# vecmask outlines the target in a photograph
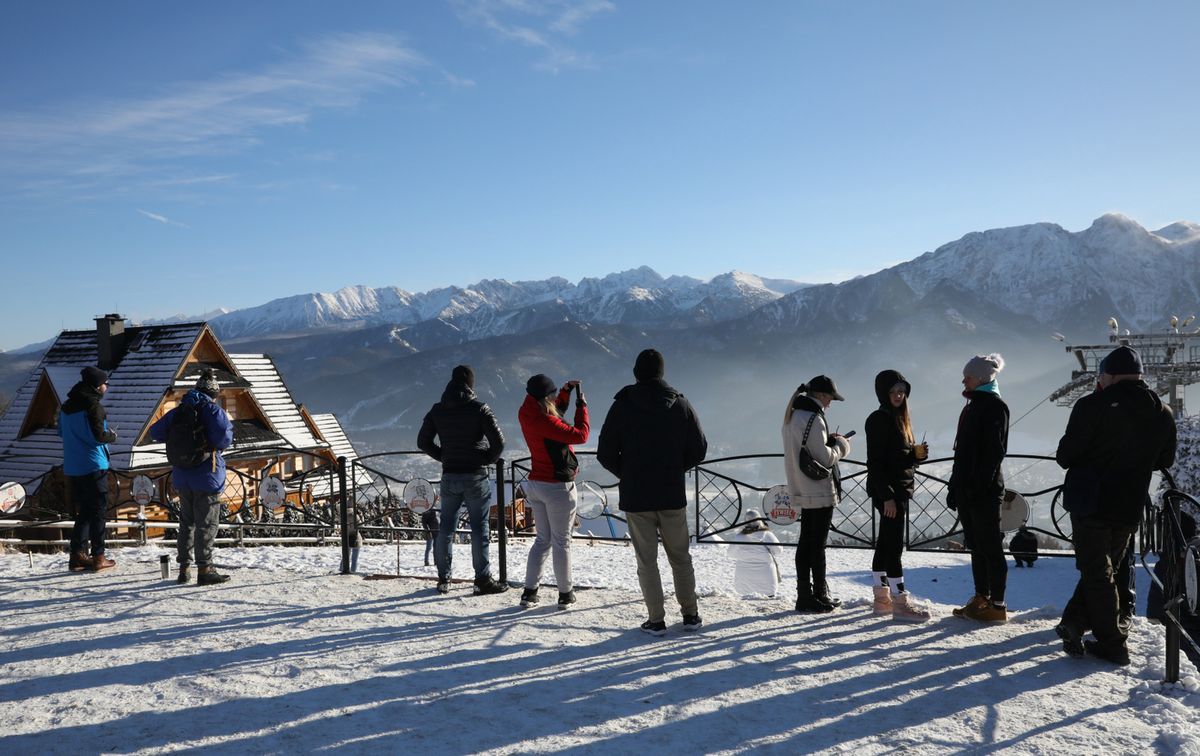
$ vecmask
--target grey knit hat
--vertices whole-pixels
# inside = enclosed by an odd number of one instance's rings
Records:
[[[976,355],[967,362],[963,369],[963,374],[977,379],[985,383],[989,383],[995,380],[998,373],[1005,367],[1005,362],[1001,355],[993,353],[986,355]]]
[[[216,378],[215,370],[211,368],[203,368],[197,381],[194,388],[199,391],[206,394],[210,397],[215,399],[219,394],[220,388]]]

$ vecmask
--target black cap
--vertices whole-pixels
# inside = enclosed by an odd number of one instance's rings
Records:
[[[665,363],[662,355],[656,349],[646,349],[639,353],[633,369],[634,376],[638,380],[662,379],[665,372]]]
[[[558,389],[553,381],[547,376],[543,374],[538,374],[533,376],[527,381],[526,390],[528,394],[536,399],[541,400],[556,393]]]
[[[81,380],[87,385],[97,389],[108,382],[108,374],[103,370],[97,367],[89,366],[84,368],[80,372]]]
[[[810,394],[814,392],[819,392],[831,395],[834,400],[844,400],[844,397],[838,392],[832,379],[824,375],[818,375],[808,381],[804,393]]]
[[[464,384],[470,388],[474,388],[475,382],[475,378],[473,370],[469,365],[458,365],[453,369],[451,379],[454,382]]]
[[[1131,347],[1123,345],[1115,349],[1101,361],[1100,368],[1102,373],[1110,375],[1138,375],[1144,371],[1139,353]]]

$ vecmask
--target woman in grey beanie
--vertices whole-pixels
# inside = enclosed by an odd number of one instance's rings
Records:
[[[953,611],[955,616],[986,622],[1003,622],[1007,620],[1005,595],[1007,572],[1007,563],[1003,550],[1003,534],[999,526],[1000,513],[1005,487],[1001,466],[1007,451],[1009,409],[1001,398],[996,377],[1006,364],[1001,356],[994,354],[973,356],[964,366],[962,383],[967,403],[960,415],[955,442],[953,467],[947,489],[947,507],[957,509],[966,545],[970,551],[975,594],[967,604]]]

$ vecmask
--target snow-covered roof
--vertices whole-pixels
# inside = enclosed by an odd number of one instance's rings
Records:
[[[324,414],[312,414],[312,418],[322,436],[329,444],[335,456],[345,457],[348,462],[357,458],[357,453],[336,417],[331,413]]]
[[[102,399],[110,428],[117,430],[118,440],[108,446],[116,468],[161,463],[161,454],[146,455],[147,447],[131,447],[171,386],[177,371],[204,330],[203,322],[160,326],[132,327],[125,330],[126,351],[119,363],[109,374],[108,390]],[[45,354],[41,362],[18,391],[8,409],[0,420],[0,455],[9,455],[10,459],[0,462],[0,478],[21,482],[34,481],[62,462],[62,443],[55,430],[41,429],[19,439],[20,431],[43,375],[47,376],[60,403],[79,378],[79,372],[83,367],[97,364],[98,356],[96,330],[62,332]]]
[[[276,430],[288,444],[296,448],[307,450],[325,448],[327,444],[314,436],[305,422],[295,402],[271,358],[261,354],[231,354],[230,357],[241,376],[248,382],[251,393],[261,407]]]
[[[169,392],[191,389],[202,367],[214,367],[221,388],[246,388],[262,410],[270,427],[238,422],[231,454],[284,444],[307,450],[329,447],[309,429],[273,362],[266,355],[229,355],[232,366],[201,364],[183,366],[205,330],[204,322],[128,328],[124,331],[127,347],[117,366],[109,374],[108,389],[101,401],[107,413],[108,425],[118,433],[117,441],[109,445],[113,467],[129,469],[162,466],[165,462],[162,443],[134,445]],[[32,494],[45,473],[62,463],[62,442],[53,428],[38,429],[19,439],[21,430],[41,382],[46,380],[60,405],[80,378],[81,368],[98,363],[97,331],[63,331],[19,390],[0,422],[0,482],[15,481],[27,484]]]

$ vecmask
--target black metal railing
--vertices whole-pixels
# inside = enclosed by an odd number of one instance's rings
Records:
[[[1156,502],[1147,502],[1147,516],[1143,518],[1140,529],[1140,555],[1142,566],[1150,576],[1152,583],[1151,591],[1160,593],[1148,603],[1155,604],[1155,598],[1161,598],[1161,615],[1157,617],[1165,625],[1166,647],[1165,680],[1171,683],[1179,681],[1180,655],[1185,644],[1189,646],[1194,658],[1200,659],[1200,638],[1186,627],[1187,619],[1195,617],[1198,608],[1195,594],[1188,591],[1188,575],[1199,579],[1195,536],[1189,541],[1183,527],[1183,517],[1189,517],[1194,525],[1200,522],[1200,501],[1177,489],[1168,473],[1166,477],[1167,485]],[[1152,553],[1158,557],[1156,567],[1152,569],[1145,558]]]

